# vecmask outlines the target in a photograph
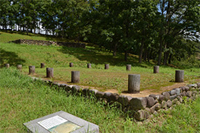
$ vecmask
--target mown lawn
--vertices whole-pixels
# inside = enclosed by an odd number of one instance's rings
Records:
[[[59,80],[65,82],[71,82],[71,71],[80,71],[81,75],[81,81],[78,85],[90,87],[95,87],[104,91],[110,89],[115,89],[120,93],[127,90],[128,78],[128,74],[141,74],[141,90],[150,89],[155,91],[159,91],[160,87],[167,86],[174,84],[175,75],[175,71],[178,68],[166,67],[160,66],[160,72],[157,74],[153,74],[153,64],[147,63],[138,64],[135,56],[131,55],[128,62],[123,61],[123,55],[119,55],[115,57],[112,56],[112,54],[104,50],[101,51],[97,48],[91,46],[87,46],[86,49],[78,48],[72,48],[53,46],[48,46],[26,45],[24,44],[22,45],[10,43],[0,43],[0,64],[3,68],[4,63],[8,63],[15,68],[17,64],[23,64],[23,73],[28,75],[28,66],[34,65],[36,68],[36,76],[43,78],[46,76],[46,69],[40,69],[40,63],[45,63],[46,67],[50,67],[54,68],[54,76],[53,80]],[[194,80],[199,78],[199,74],[200,72],[198,68],[191,68],[189,69],[185,69],[185,81],[190,83],[197,82]],[[126,64],[131,64],[132,66],[131,71],[126,71]],[[110,68],[107,70],[104,69],[104,64],[110,63]],[[87,63],[93,64],[91,69],[86,68]],[[69,65],[70,62],[74,63],[74,67],[70,68]]]

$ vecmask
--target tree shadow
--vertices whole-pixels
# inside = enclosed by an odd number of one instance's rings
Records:
[[[17,66],[15,65],[22,64],[22,66],[24,62],[25,64],[25,60],[20,58],[19,58],[17,54],[13,52],[9,52],[2,49],[0,49],[0,67],[3,67],[4,65],[4,64],[8,63],[12,66]]]
[[[151,63],[147,63],[139,64],[138,61],[138,57],[132,55],[128,57],[128,61],[124,61],[124,55],[122,53],[118,53],[118,55],[117,56],[113,56],[111,52],[109,55],[109,51],[102,50],[104,51],[103,52],[99,49],[101,48],[90,47],[84,48],[86,49],[80,48],[75,48],[63,46],[57,51],[59,51],[63,53],[72,55],[79,59],[79,60],[83,61],[87,61],[88,63],[97,64],[109,64],[113,66],[125,66],[127,64],[131,64],[132,66],[136,66],[145,67],[153,65]]]

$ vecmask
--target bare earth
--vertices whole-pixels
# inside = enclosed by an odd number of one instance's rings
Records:
[[[174,85],[163,87],[161,87],[160,91],[154,92],[156,90],[148,90],[140,91],[140,93],[133,94],[127,93],[122,92],[121,95],[124,95],[134,97],[146,97],[150,95],[151,94],[161,94],[163,92],[172,90],[174,88],[183,87],[181,86],[185,86],[188,84],[184,82],[185,83],[175,83]],[[104,92],[118,93],[118,91],[114,89],[111,89]]]

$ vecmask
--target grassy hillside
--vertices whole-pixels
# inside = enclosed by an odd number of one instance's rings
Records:
[[[80,96],[75,96],[70,94],[63,91],[58,91],[54,88],[46,85],[39,81],[33,82],[31,78],[27,76],[23,75],[17,71],[12,69],[0,69],[0,133],[18,133],[27,132],[23,124],[24,123],[37,118],[62,110],[81,118],[96,124],[99,125],[100,131],[102,133],[153,133],[157,132],[168,133],[182,132],[180,133],[196,132],[200,132],[200,99],[197,99],[196,102],[179,105],[175,109],[166,111],[161,111],[156,115],[149,120],[142,123],[141,122],[137,123],[133,119],[128,117],[118,108],[107,105],[102,102],[98,102],[92,98],[88,99]]]
[[[84,49],[80,48],[72,48],[57,46],[48,46],[26,45],[24,44],[22,45],[10,43],[6,43],[0,42],[0,66],[2,66],[6,63],[8,63],[15,68],[17,64],[23,64],[23,73],[28,75],[28,66],[33,65],[36,67],[36,73],[34,76],[45,78],[46,74],[46,69],[40,69],[40,63],[45,63],[47,67],[54,67],[54,77],[52,80],[56,81],[59,80],[70,84],[71,78],[71,71],[80,71],[81,75],[81,81],[78,85],[89,88],[92,87],[104,91],[110,89],[115,89],[120,93],[127,90],[128,78],[128,74],[141,74],[141,90],[145,90],[147,89],[153,91],[159,91],[160,87],[174,84],[175,74],[175,68],[160,66],[160,74],[153,74],[153,68],[154,64],[152,63],[143,62],[142,64],[138,64],[137,60],[139,59],[134,55],[130,55],[126,63],[123,59],[124,55],[119,54],[113,58],[112,54],[105,50],[97,48],[92,46],[88,46]],[[198,77],[200,72],[198,68],[192,68],[188,69],[185,69],[185,79],[186,83],[190,82],[191,83],[195,82]],[[131,71],[126,71],[126,64],[131,64],[132,68]],[[111,64],[109,70],[104,70],[104,64]],[[92,69],[86,69],[87,62],[92,64]],[[70,62],[74,63],[74,67],[69,67]],[[4,34],[8,36],[13,34],[2,33],[0,37]],[[37,36],[31,36],[35,39],[38,39]],[[22,35],[16,34],[18,36],[22,37]]]

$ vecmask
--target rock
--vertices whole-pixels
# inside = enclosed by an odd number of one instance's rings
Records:
[[[189,87],[187,86],[185,86],[185,90],[186,92],[189,91]]]
[[[104,97],[104,92],[97,91],[99,92],[96,93],[96,97],[99,98],[99,99]]]
[[[146,97],[143,97],[139,98],[132,98],[130,101],[130,106],[132,109],[137,110],[144,109],[147,105],[147,101]]]
[[[66,87],[68,85],[66,84],[60,84],[60,87]]]
[[[199,88],[200,87],[200,83],[197,83],[197,87]]]
[[[155,103],[155,101],[153,97],[147,97],[147,107],[149,107],[149,108],[153,106]]]
[[[158,103],[157,105],[156,103],[155,110],[158,111],[161,107],[162,106]]]
[[[109,92],[104,93],[104,96],[103,97],[107,99],[109,99],[109,97],[113,94]]]
[[[190,87],[188,88],[197,88],[197,84],[190,84],[186,86]]]
[[[169,109],[172,105],[172,102],[173,101],[169,100],[167,102],[167,106]]]
[[[150,116],[150,109],[149,108],[145,108],[144,113],[145,120],[146,118],[147,120]]]
[[[112,93],[109,99],[111,101],[117,101],[117,100],[119,97],[120,96],[116,93]]]
[[[123,106],[127,106],[132,98],[133,97],[128,96],[120,95],[118,99],[118,102],[122,104]]]
[[[174,89],[176,90],[176,93],[179,97],[181,93],[181,89],[179,88]]]
[[[181,96],[186,96],[186,91],[183,91],[181,94]]]
[[[163,92],[162,95],[164,96],[164,100],[169,100],[170,98],[170,94],[167,92]]]
[[[81,91],[81,90],[80,86],[74,85],[73,85],[71,89],[73,93],[76,93]],[[84,90],[83,88],[82,92]]]
[[[191,91],[187,91],[186,94],[187,97],[191,97],[192,96],[192,92]]]
[[[93,95],[94,96],[98,91],[99,90],[93,89],[89,89],[89,95]]]
[[[158,99],[160,102],[164,100],[164,96],[163,95],[159,95],[159,99]]]
[[[65,91],[69,91],[72,90],[73,85],[69,85],[65,87]]]
[[[177,104],[178,101],[179,103],[178,99],[174,99],[173,101],[172,99],[172,104]]]
[[[159,95],[151,94],[150,93],[149,97],[153,97],[155,99],[153,100],[158,100],[159,99]]]
[[[174,96],[170,96],[170,100],[172,100],[176,98],[178,96],[176,95],[172,95]]]
[[[178,101],[177,102],[176,104],[179,105],[182,103]]]
[[[139,110],[135,113],[134,117],[136,120],[141,121],[145,119],[145,114],[144,110]]]
[[[176,90],[171,90],[169,93],[171,96],[176,94]]]
[[[166,109],[167,109],[167,105],[166,101],[162,101],[161,106],[161,108]]]
[[[177,97],[177,98],[181,104],[183,101],[182,97]]]

